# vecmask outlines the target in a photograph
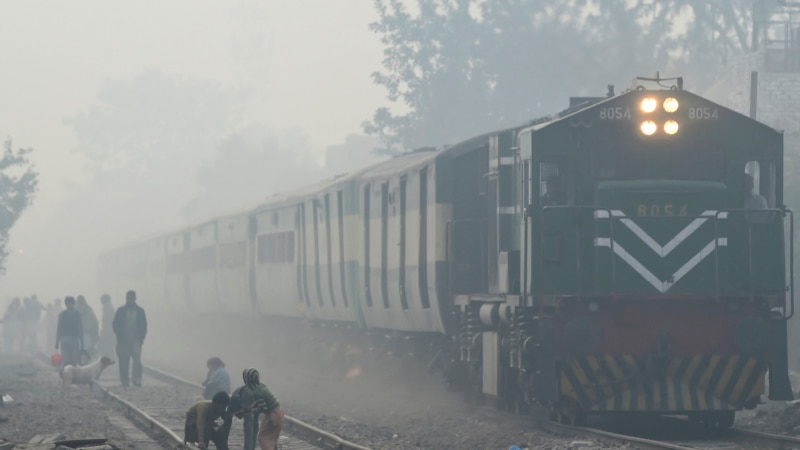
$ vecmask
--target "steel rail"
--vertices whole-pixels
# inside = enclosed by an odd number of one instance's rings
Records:
[[[704,437],[703,441],[719,443],[742,444],[747,443],[757,448],[792,449],[800,448],[800,437],[773,434],[764,432],[739,428],[731,428],[729,429],[716,429],[714,433]],[[583,432],[598,432],[618,437],[624,439],[633,438],[628,442],[639,443],[638,439],[643,439],[647,448],[664,449],[681,449],[698,448],[694,445],[687,447],[684,441],[684,446],[666,441],[659,441],[607,432],[602,430],[578,427],[571,427],[551,422],[549,424],[554,426],[565,427],[570,430],[577,429]],[[672,416],[660,416],[659,420],[675,425],[687,427],[700,426],[682,417]],[[689,442],[695,442],[697,438],[689,438]],[[684,440],[679,438],[674,439],[679,442]]]
[[[190,443],[184,443],[184,440],[165,425],[151,416],[146,412],[124,399],[111,392],[105,387],[95,382],[94,384],[106,397],[115,403],[123,407],[129,416],[133,416],[135,421],[139,423],[140,427],[146,427],[148,431],[165,436],[174,444],[181,448],[187,448],[193,450],[200,450],[200,448]]]
[[[372,450],[372,449],[351,442],[293,417],[286,415],[285,420],[292,432],[303,435],[306,439],[314,439],[317,444],[324,445],[325,447],[340,450]],[[156,368],[149,366],[143,366],[144,371],[149,375],[155,378],[168,383],[177,383],[200,389],[201,390],[202,386],[198,384]]]
[[[180,449],[201,450],[200,448],[192,444],[184,443],[183,439],[181,438],[165,425],[131,403],[111,392],[105,387],[93,380],[92,387],[97,387],[105,397],[120,406],[128,413],[128,417],[133,419],[135,425],[143,431],[165,436],[170,441]],[[50,358],[44,353],[40,351],[36,353],[43,364],[50,363]]]
[[[720,438],[729,440],[734,442],[749,442],[761,446],[766,446],[767,448],[784,449],[789,449],[800,448],[800,437],[781,435],[764,432],[733,427],[726,430],[721,430]],[[662,419],[680,424],[685,424],[689,423],[685,418],[670,416],[662,416]]]
[[[800,438],[796,437],[781,435],[777,435],[759,431],[749,430],[738,428],[732,428],[731,431],[733,437],[743,441],[751,441],[755,443],[763,444],[775,449],[791,449],[800,447]]]
[[[667,442],[614,433],[594,428],[567,425],[549,421],[542,421],[538,423],[540,427],[554,434],[575,434],[592,439],[601,441],[607,444],[633,444],[636,448],[652,450],[697,450],[693,447],[687,447]]]

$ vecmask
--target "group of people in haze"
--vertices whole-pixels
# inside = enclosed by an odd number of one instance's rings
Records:
[[[198,443],[200,448],[206,449],[209,442],[213,442],[218,450],[228,450],[227,442],[233,418],[244,419],[244,450],[254,450],[257,441],[262,450],[277,450],[277,444],[284,419],[284,412],[276,398],[264,384],[260,382],[260,374],[255,368],[245,369],[242,374],[243,384],[231,393],[231,379],[223,361],[216,356],[207,360],[208,373],[204,383],[203,399],[190,407],[186,414],[184,442]],[[259,427],[259,417],[262,413],[264,415]]]
[[[22,300],[18,297],[13,298],[0,320],[3,330],[2,334],[5,352],[20,351],[27,348],[37,347],[38,343],[38,334],[40,330],[40,324],[43,310],[50,314],[52,309],[49,305],[46,309],[40,302],[35,294],[30,297],[26,297]]]
[[[68,295],[64,300],[66,309],[59,313],[56,327],[55,348],[60,351],[62,368],[68,365],[82,365],[101,356],[111,356],[116,353],[119,368],[120,380],[124,387],[128,387],[132,379],[134,386],[141,386],[142,373],[141,356],[142,346],[147,333],[147,321],[144,309],[136,303],[137,298],[134,290],[126,292],[126,303],[115,310],[108,294],[101,295],[102,313],[102,331],[95,315],[82,296],[77,299]],[[133,363],[132,377],[130,371],[131,359]]]
[[[23,350],[39,350],[37,332],[44,329],[48,342],[53,342],[61,357],[61,366],[85,364],[102,356],[112,357],[116,352],[122,386],[128,387],[131,380],[134,386],[141,386],[142,378],[141,351],[147,332],[147,321],[144,309],[138,305],[135,291],[127,291],[125,304],[117,309],[113,308],[110,295],[101,295],[102,313],[100,322],[84,296],[64,297],[64,310],[60,298],[44,308],[35,295],[21,301],[15,297],[0,322],[3,328],[3,339],[6,351]],[[261,450],[276,450],[285,415],[278,400],[260,380],[260,373],[252,367],[242,373],[243,384],[231,393],[231,379],[223,361],[216,356],[207,361],[208,374],[204,383],[203,399],[190,407],[186,414],[185,429],[185,442],[196,443],[205,450],[212,441],[219,450],[228,450],[227,440],[234,417],[244,420],[244,450],[254,450],[257,442]],[[41,312],[45,310],[45,318],[41,321]],[[132,375],[129,369],[133,360]]]
[[[127,291],[125,305],[115,309],[108,294],[101,296],[102,313],[100,321],[83,295],[65,297],[63,302],[66,308],[62,309],[61,298],[44,307],[35,295],[24,299],[14,298],[0,320],[3,330],[4,351],[41,351],[39,334],[43,334],[48,344],[53,343],[60,354],[61,368],[70,365],[83,365],[102,356],[117,357],[122,385],[128,386],[130,382],[130,361],[133,360],[133,384],[140,387],[142,374],[141,359],[141,348],[147,332],[147,322],[144,309],[136,304],[136,292]]]

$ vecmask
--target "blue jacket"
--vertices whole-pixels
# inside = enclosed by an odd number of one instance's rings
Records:
[[[228,371],[225,367],[221,367],[216,369],[209,384],[213,384],[218,386],[227,393],[231,393],[231,384],[230,375]]]

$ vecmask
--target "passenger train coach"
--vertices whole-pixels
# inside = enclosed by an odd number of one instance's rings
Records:
[[[783,134],[747,117],[683,90],[682,79],[636,79],[630,91],[605,97],[572,98],[569,109],[521,126],[482,135],[445,148],[415,150],[355,173],[272,198],[260,206],[110,251],[99,257],[99,284],[110,293],[135,288],[153,309],[281,316],[383,332],[433,342],[446,357],[449,381],[519,412],[534,404],[549,406],[555,418],[573,423],[592,413],[629,412],[684,414],[712,425],[731,426],[736,410],[755,407],[762,398],[768,372],[770,399],[792,399],[788,378],[786,320],[793,315],[791,212],[783,204]]]

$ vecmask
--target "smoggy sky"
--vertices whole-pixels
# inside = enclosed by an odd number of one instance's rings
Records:
[[[40,190],[34,204],[12,229],[7,275],[0,282],[4,290],[36,289],[28,283],[37,264],[26,249],[34,245],[63,218],[53,217],[53,212],[76,184],[81,184],[81,163],[74,153],[76,142],[71,128],[62,122],[96,102],[96,94],[106,82],[132,79],[149,68],[167,74],[216,82],[225,87],[254,89],[247,120],[260,120],[278,129],[301,127],[313,148],[321,153],[326,146],[341,143],[346,135],[360,132],[360,125],[384,99],[384,92],[372,83],[369,75],[380,67],[382,47],[376,36],[367,27],[377,17],[372,1],[366,0],[224,0],[142,0],[136,1],[106,0],[8,0],[0,3],[0,54],[4,60],[0,76],[0,134],[13,138],[16,146],[34,147],[33,159],[40,174]],[[81,255],[94,261],[96,254]],[[38,250],[37,258],[47,254]]]

